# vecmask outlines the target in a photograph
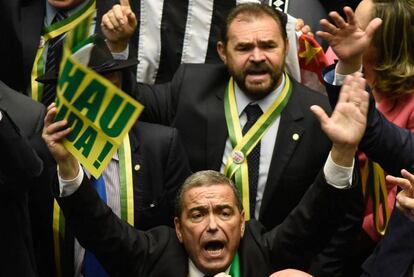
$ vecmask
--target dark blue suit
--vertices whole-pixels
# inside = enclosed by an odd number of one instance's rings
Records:
[[[401,169],[406,169],[411,172],[414,172],[414,135],[409,130],[401,128],[387,120],[375,107],[374,99],[371,96],[367,124],[367,128],[359,147],[370,159],[379,163],[384,170],[390,174],[399,176]],[[372,254],[363,265],[363,276],[373,276],[377,277],[386,276],[404,276],[410,270],[414,260],[414,224],[397,209],[394,209],[385,236]],[[332,106],[335,106],[339,95],[340,87],[331,85],[326,83],[329,99]],[[328,80],[331,71],[325,75]]]

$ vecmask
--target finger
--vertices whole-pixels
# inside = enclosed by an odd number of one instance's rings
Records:
[[[401,197],[398,195],[397,196],[396,207],[407,217],[411,220],[414,221],[414,213],[412,209],[409,209],[403,206],[399,200],[397,200]]]
[[[379,18],[374,18],[373,21],[372,19],[366,28],[365,31],[366,35],[370,38],[372,38],[373,35],[377,29],[381,26],[382,22],[383,21]]]
[[[115,29],[115,28],[110,19],[109,18],[108,13],[104,15],[102,19],[101,27],[110,31],[114,31]]]
[[[348,24],[353,25],[357,25],[356,22],[357,24],[356,20],[355,15],[352,9],[351,8],[346,6],[343,10],[346,16]]]
[[[123,6],[130,7],[130,5],[129,0],[120,0],[120,5]]]
[[[47,135],[52,136],[56,133],[61,131],[67,128],[67,124],[68,124],[67,120],[61,120],[56,122],[55,122],[49,125],[46,129],[46,131]]]
[[[346,22],[345,21],[339,13],[338,13],[334,11],[335,12],[330,12],[329,15],[333,21],[336,26],[340,28],[344,28],[346,26]]]
[[[401,175],[409,181],[413,189],[414,181],[414,175],[407,171],[408,170],[403,169],[402,171],[401,169]]]
[[[329,33],[331,34],[335,34],[337,32],[338,28],[330,22],[328,20],[324,19],[322,19],[321,21],[320,19],[320,24],[324,31]]]
[[[333,35],[327,32],[319,31],[317,31],[316,34],[317,36],[326,41],[329,43],[332,41],[333,37]]]
[[[406,209],[412,210],[413,208],[414,210],[414,199],[406,195],[405,191],[401,191],[403,192],[398,193],[396,198],[399,205]]]
[[[120,5],[115,5],[112,10],[113,10],[113,14],[119,24],[122,25],[126,23],[126,16],[124,16],[123,10],[124,10],[122,6]]]
[[[54,107],[56,107],[56,103],[54,102],[53,102],[47,107],[47,111],[48,111]]]
[[[108,18],[114,29],[118,29],[121,28],[121,24],[122,25],[115,15],[114,11],[113,10],[107,14],[108,16]]]
[[[350,93],[352,89],[353,78],[355,78],[351,75],[348,75],[345,79],[339,94],[338,103],[345,103],[349,102],[350,94]]]
[[[58,131],[57,131],[51,135],[49,135],[48,139],[49,143],[53,143],[58,142],[65,138],[71,133],[72,129],[69,127],[62,130]]]
[[[308,25],[306,25],[302,27],[301,30],[303,34],[305,34],[312,35],[310,26]]]
[[[413,188],[412,187],[410,183],[407,179],[399,177],[396,177],[391,175],[387,175],[386,178],[387,181],[394,184],[398,185],[399,187],[405,191],[409,191]]]
[[[300,31],[305,24],[304,23],[303,19],[299,18],[297,18],[295,28],[296,31]]]
[[[325,112],[321,107],[316,105],[312,105],[310,108],[311,110],[317,118],[322,126],[327,124],[327,123],[329,119],[328,115]]]
[[[124,14],[127,18],[129,25],[133,27],[136,27],[137,23],[136,17],[134,12],[129,8],[124,8]]]
[[[50,125],[52,124],[56,115],[56,107],[54,104],[53,106],[54,102],[53,104],[49,105],[47,113],[44,119],[44,130]]]

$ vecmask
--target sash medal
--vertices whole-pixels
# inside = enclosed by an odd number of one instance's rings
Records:
[[[291,82],[287,74],[285,74],[285,84],[280,94],[268,110],[261,115],[257,121],[243,137],[240,124],[235,97],[233,78],[230,78],[226,91],[224,99],[225,113],[228,131],[233,150],[227,159],[227,162],[224,169],[224,175],[234,180],[236,186],[240,192],[242,197],[242,201],[245,213],[245,218],[250,220],[249,193],[249,185],[248,166],[246,158],[268,129],[278,117],[288,102],[291,94],[292,87]]]

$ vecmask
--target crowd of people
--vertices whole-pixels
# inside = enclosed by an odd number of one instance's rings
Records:
[[[182,63],[168,81],[154,84],[137,82],[136,65],[140,62],[132,51],[139,42],[133,41],[140,28],[140,14],[147,12],[131,1],[89,0],[22,0],[0,2],[1,23],[5,30],[1,37],[0,54],[6,66],[0,72],[0,184],[4,197],[0,207],[7,226],[0,231],[2,246],[7,254],[0,264],[0,276],[280,276],[413,276],[414,269],[414,174],[414,136],[412,132],[412,94],[414,87],[414,55],[411,51],[413,28],[414,0],[319,1],[329,10],[329,18],[320,20],[320,29],[314,33],[329,46],[338,60],[323,72],[327,96],[304,86],[289,74],[291,43],[296,31],[288,28],[289,16],[260,1],[243,1],[234,5],[223,18],[216,49],[220,63]],[[65,34],[74,27],[81,15],[93,10],[95,15],[89,31],[94,38],[92,49],[79,49],[78,58],[87,50],[91,57],[82,62],[146,107],[98,179],[64,145],[73,130],[73,122],[57,117],[56,90]],[[313,35],[304,21],[298,20],[296,30]]]

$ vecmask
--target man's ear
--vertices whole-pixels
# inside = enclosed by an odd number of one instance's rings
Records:
[[[181,230],[181,226],[180,221],[178,217],[175,217],[174,220],[175,229],[178,240],[182,243],[183,242]]]
[[[241,214],[241,225],[240,223],[241,229],[241,238],[243,238],[245,229],[245,218],[244,211],[242,211]]]
[[[224,43],[222,41],[218,41],[217,44],[217,51],[221,60],[225,63],[223,64],[227,64],[226,53],[226,51]]]

